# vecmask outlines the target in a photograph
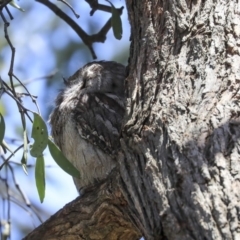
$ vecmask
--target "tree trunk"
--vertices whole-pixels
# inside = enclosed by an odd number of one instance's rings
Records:
[[[129,75],[127,79],[128,97],[127,108],[122,143],[124,154],[120,161],[121,176],[126,187],[124,188],[128,201],[135,209],[141,222],[140,230],[147,239],[240,239],[239,225],[240,207],[240,187],[239,183],[240,171],[240,143],[239,110],[240,50],[239,46],[240,26],[240,5],[235,1],[158,1],[135,1],[127,1],[132,31],[132,42]]]
[[[240,118],[239,94],[240,84],[240,8],[238,0],[192,1],[128,0],[127,5],[131,27],[131,45],[128,75],[126,80],[127,96],[126,112],[123,126],[121,142],[122,151],[118,154],[119,173],[112,176],[104,183],[93,191],[79,198],[91,200],[88,207],[92,206],[93,212],[86,210],[86,205],[81,211],[85,214],[74,214],[79,223],[95,217],[90,230],[83,236],[81,226],[73,228],[74,222],[68,225],[71,230],[78,234],[78,238],[71,238],[66,234],[64,239],[137,239],[142,235],[147,239],[166,239],[170,240],[181,239],[240,239]],[[103,212],[113,207],[108,213],[118,217],[106,222],[104,216],[95,214],[103,205],[107,206]],[[63,210],[55,216],[55,221],[66,217]],[[43,239],[61,239],[50,233]],[[34,231],[39,233],[47,223]],[[100,231],[108,231],[108,235],[100,235]],[[102,228],[95,227],[100,223],[104,223]],[[50,219],[47,224],[52,224]]]

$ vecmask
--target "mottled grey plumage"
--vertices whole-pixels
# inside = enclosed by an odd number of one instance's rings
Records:
[[[56,143],[68,159],[80,170],[81,179],[74,179],[76,185],[79,190],[92,185],[96,182],[106,178],[116,164],[113,159],[114,152],[119,148],[119,137],[124,111],[124,89],[125,67],[115,62],[94,62],[87,64],[70,77],[66,83],[66,89],[60,92],[56,100],[56,106],[49,118],[52,126],[52,135]]]

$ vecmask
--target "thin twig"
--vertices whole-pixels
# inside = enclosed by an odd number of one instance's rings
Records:
[[[24,107],[18,99],[13,96],[10,92],[6,91],[4,92],[7,94],[12,98],[13,98],[16,103],[20,105],[21,109],[22,110],[20,111],[24,110],[24,112],[28,117],[31,122],[33,122],[32,118],[29,116],[28,111],[32,113],[35,113],[33,111]],[[23,112],[19,112],[21,113]]]
[[[1,84],[0,93],[0,100],[4,92],[3,80],[2,79],[0,75],[0,86]]]
[[[7,192],[7,198],[8,207],[7,210],[8,208],[7,217],[8,215],[7,219],[8,217],[8,222],[10,222],[10,217],[11,209],[10,194],[9,185],[7,181],[5,182],[6,186]],[[6,167],[6,179],[8,179],[8,170]]]
[[[89,42],[89,35],[73,20],[59,8],[54,4],[53,3],[48,1],[49,0],[36,0],[36,1],[41,3],[48,7],[50,9],[58,16],[68,24],[78,35],[82,40],[84,44],[88,47],[91,53],[93,58],[96,59],[96,55],[94,51],[92,46],[92,42]]]
[[[111,28],[112,27],[111,23],[111,19],[113,18],[109,18],[109,19],[106,23],[101,29],[98,33],[91,36],[90,37],[92,42],[104,42],[106,40],[106,36],[108,32]],[[122,8],[118,9],[120,13],[121,15],[123,10],[124,8],[124,7],[120,7]]]
[[[69,7],[76,17],[77,18],[81,17],[80,16],[80,15],[76,13],[72,6],[67,2],[64,0],[57,0],[61,2],[62,2]]]
[[[5,8],[10,18],[10,20],[13,20],[14,19],[10,11],[7,6],[6,4]]]
[[[112,9],[111,7],[106,5],[100,4],[99,4],[97,0],[85,0],[90,6],[93,9],[90,12],[90,16],[92,16],[95,12],[95,11],[99,10],[104,11],[110,13],[111,13]]]
[[[13,76],[21,85],[29,95],[29,96],[32,100],[32,101],[35,105],[39,114],[40,114],[40,110],[35,98],[33,98],[33,97],[28,90],[24,84],[13,74]]]
[[[22,86],[22,84],[26,86],[27,85],[33,82],[46,79],[54,77],[55,75],[58,71],[59,70],[53,70],[52,72],[47,75],[34,78],[32,78],[24,81],[23,80],[21,84],[19,83],[15,84],[14,86],[15,88],[21,86]]]
[[[24,96],[30,97],[29,96],[29,94],[27,93],[16,92],[19,97],[22,98]],[[37,99],[39,97],[31,94],[31,96],[35,99]]]
[[[4,22],[4,29],[5,39],[7,40],[8,44],[10,47],[12,54],[10,64],[9,70],[8,74],[10,78],[10,83],[12,88],[13,96],[14,94],[17,98],[14,88],[13,79],[13,70],[15,55],[15,49],[10,40],[7,29],[9,27],[9,23],[6,20],[2,12],[0,12],[0,14]]]
[[[18,107],[22,106],[21,107],[25,110],[25,113],[28,117],[31,122],[33,122],[33,121],[30,116],[29,116],[27,111],[34,113],[34,112],[24,107],[21,103],[21,98],[19,101],[18,97],[16,98],[12,93],[11,95],[12,90],[11,90],[10,86],[8,86],[3,80],[3,85],[5,86],[4,91],[4,92],[10,96],[18,105],[19,103]]]
[[[11,144],[18,144],[15,142],[20,142],[23,140],[21,139],[12,138],[5,136],[4,135],[4,139],[8,141],[6,142],[11,142]]]
[[[96,59],[97,57],[92,46],[94,42],[105,42],[107,32],[110,30],[111,26],[111,17],[104,26],[97,34],[89,35],[73,20],[65,13],[54,4],[47,0],[36,0],[36,1],[41,3],[48,7],[50,9],[58,16],[68,24],[78,35],[82,40],[84,44],[88,47],[92,55],[93,59]],[[92,15],[94,11],[99,10],[105,11],[107,12],[111,12],[111,7],[100,4],[95,0],[86,0],[92,8]],[[123,7],[122,7],[117,10],[121,13],[122,13]]]
[[[37,212],[31,205],[30,200],[28,204],[25,203],[27,202],[22,202],[17,199],[14,195],[9,193],[8,209],[8,213],[11,205],[11,202],[16,204],[18,206],[25,210],[30,216],[34,221],[33,214],[34,214],[41,223],[43,222],[40,216]],[[4,179],[0,177],[0,181],[2,181],[6,184],[8,185],[7,180],[9,178]],[[33,222],[34,227],[36,227],[34,223]],[[30,209],[32,211],[29,211],[29,207]],[[23,205],[27,204],[26,205],[26,206]],[[7,186],[6,187],[7,189]],[[17,190],[18,192],[18,189]]]
[[[30,202],[26,195],[24,193],[21,189],[19,185],[16,180],[15,176],[14,171],[11,165],[8,163],[8,167],[10,170],[12,175],[12,179],[16,188],[20,194],[22,198],[27,206],[30,206]]]
[[[37,212],[32,205],[30,201],[24,193],[19,184],[17,183],[14,170],[12,166],[10,164],[10,160],[7,164],[6,171],[6,176],[4,179],[1,177],[0,176],[0,181],[3,181],[5,184],[7,189],[9,189],[9,185],[7,181],[8,181],[9,177],[8,174],[8,170],[10,170],[12,177],[13,182],[23,201],[21,201],[17,198],[13,196],[15,195],[10,194],[9,190],[7,190],[8,192],[8,213],[9,215],[10,203],[10,202],[14,203],[25,210],[30,216],[33,220],[33,213],[41,223],[43,222],[40,215]],[[4,161],[6,161],[5,159]],[[30,212],[29,210],[30,208]],[[27,206],[24,206],[25,205]]]
[[[22,166],[22,164],[18,162],[12,161],[14,160],[9,160],[9,162],[7,163],[11,164],[9,163],[17,165],[18,166]],[[45,168],[56,168],[59,166],[49,165],[45,165]],[[35,168],[35,164],[27,164],[26,167],[29,168]]]
[[[0,4],[0,9],[1,13],[3,9],[6,5],[7,7],[7,3],[8,4],[13,0],[6,0]]]
[[[3,163],[0,167],[0,171],[2,169],[5,164],[7,164],[11,157],[13,157],[16,152],[18,152],[22,147],[23,149],[24,144],[21,145],[13,151],[14,152],[10,154],[10,155]]]
[[[9,74],[11,89],[11,95],[9,92],[5,91],[5,92],[13,98],[17,104],[21,118],[23,129],[25,132],[26,128],[26,123],[25,114],[27,115],[30,120],[31,121],[32,121],[26,110],[27,110],[21,103],[21,99],[19,99],[15,90],[13,81],[13,77],[15,77],[18,81],[19,79],[14,75],[13,70],[14,63],[15,57],[15,49],[10,40],[7,29],[9,27],[9,23],[6,20],[1,11],[0,14],[4,22],[4,29],[5,37],[10,47],[12,53],[9,71],[8,76]],[[36,106],[39,113],[39,109],[37,104],[35,103]],[[34,102],[35,101],[32,97],[32,101]],[[22,82],[20,81],[19,81],[20,83]],[[30,94],[29,91],[28,93]],[[28,111],[30,111],[29,109]]]
[[[31,209],[31,210],[36,216],[41,223],[43,222],[39,214],[32,208],[31,203],[30,201],[21,189],[19,185],[16,180],[13,168],[12,167],[9,163],[8,165],[8,169],[9,168],[12,174],[12,178],[15,186],[18,191],[22,197],[27,207]],[[32,215],[31,212],[30,215]],[[29,212],[28,210],[27,212]]]

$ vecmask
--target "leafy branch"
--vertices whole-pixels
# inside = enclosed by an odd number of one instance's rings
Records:
[[[10,202],[14,202],[23,208],[31,208],[30,202],[16,181],[15,174],[12,164],[14,163],[11,159],[22,150],[22,157],[18,164],[20,164],[27,175],[29,166],[28,161],[29,154],[36,160],[35,169],[35,175],[36,185],[41,202],[43,202],[45,194],[45,169],[44,150],[48,147],[51,155],[58,165],[66,172],[75,177],[79,177],[79,172],[66,158],[52,140],[48,133],[46,124],[42,118],[37,101],[37,96],[32,95],[29,91],[26,85],[34,80],[23,81],[18,78],[14,72],[14,65],[16,52],[8,33],[8,29],[10,25],[9,21],[13,20],[13,16],[8,8],[9,4],[21,11],[25,11],[12,0],[0,0],[0,16],[4,24],[4,36],[9,47],[11,56],[8,73],[9,79],[5,80],[0,75],[0,100],[3,94],[5,94],[14,101],[18,109],[23,132],[20,143],[12,139],[7,139],[5,135],[5,121],[4,117],[0,112],[0,158],[2,161],[0,164],[0,183],[4,183],[6,187],[7,204],[6,227],[10,226]],[[105,42],[107,34],[112,27],[114,35],[117,39],[121,39],[122,35],[122,25],[120,17],[123,11],[123,7],[117,9],[111,2],[107,1],[110,5],[99,4],[97,0],[86,0],[91,9],[90,16],[92,16],[97,10],[109,13],[111,13],[111,16],[98,32],[92,35],[87,33],[70,17],[63,11],[53,3],[48,0],[35,0],[47,7],[70,26],[77,34],[83,42],[89,49],[93,58],[97,58],[93,47],[93,43],[98,42]],[[10,193],[9,180],[9,175],[11,175],[16,188],[23,202],[17,200],[12,197]],[[30,98],[34,105],[34,110],[26,107],[21,99],[24,97]],[[31,137],[35,140],[32,146],[27,129],[27,121],[31,121],[32,129]],[[58,0],[70,8],[76,18],[80,17],[66,0]],[[17,143],[17,147],[13,150],[6,144],[11,141]],[[40,78],[51,78],[55,72]],[[16,87],[22,87],[25,92],[18,92]],[[42,220],[32,208],[31,212],[35,213],[39,220]],[[2,176],[4,171],[6,173],[4,179]]]

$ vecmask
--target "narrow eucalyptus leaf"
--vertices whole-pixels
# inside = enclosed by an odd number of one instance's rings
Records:
[[[14,153],[3,139],[1,145],[5,150],[7,150],[13,154],[14,156]]]
[[[111,23],[114,35],[116,39],[120,40],[122,37],[122,23],[119,11],[118,11],[110,1],[106,0],[106,1],[110,3],[111,7],[112,14]]]
[[[44,160],[43,156],[38,156],[36,160],[35,171],[35,177],[36,185],[39,196],[41,203],[43,202],[45,195],[45,167]]]
[[[23,155],[21,161],[21,163],[23,170],[24,171],[26,175],[28,175],[27,166],[27,161],[25,153],[25,151],[24,149]]]
[[[48,134],[46,125],[44,121],[39,114],[35,113],[34,114],[34,120],[32,128],[32,137],[35,141],[31,148],[30,153],[33,157],[37,157],[41,156],[43,152],[47,145],[48,141]]]
[[[49,139],[48,140],[48,144],[49,150],[52,156],[55,161],[63,170],[69,174],[74,177],[80,178],[80,174],[79,172],[72,164],[63,154],[59,148]]]
[[[28,175],[27,165],[26,164],[22,164],[22,167],[25,174]]]
[[[4,102],[0,102],[0,112],[2,116],[5,116],[7,114],[8,110],[7,110],[5,105]],[[0,99],[1,97],[1,90],[0,92]]]
[[[9,3],[9,4],[15,8],[23,12],[26,10],[22,9],[14,0]]]

